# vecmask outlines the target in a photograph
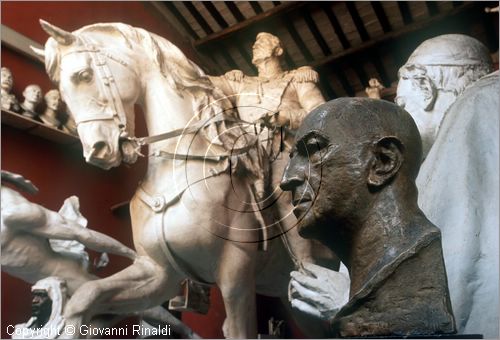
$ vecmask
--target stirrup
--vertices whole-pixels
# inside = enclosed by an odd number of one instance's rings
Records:
[[[182,285],[183,295],[179,295],[170,300],[168,308],[170,310],[184,312],[192,312],[202,314],[207,314],[210,306],[210,286],[195,282],[190,279],[186,279],[180,284]]]

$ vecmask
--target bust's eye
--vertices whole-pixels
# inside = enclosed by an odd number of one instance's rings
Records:
[[[307,150],[310,155],[321,150],[322,148],[326,146],[326,144],[324,140],[320,138],[312,137],[307,140],[306,145]]]
[[[91,69],[85,69],[87,70],[83,70],[77,73],[77,76],[78,82],[82,82],[89,83],[93,78],[93,73]]]

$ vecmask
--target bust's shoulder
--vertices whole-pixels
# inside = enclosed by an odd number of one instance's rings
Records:
[[[312,67],[308,66],[303,66],[289,72],[290,76],[292,77],[292,81],[296,82],[301,83],[309,82],[318,83],[319,79],[319,74]]]

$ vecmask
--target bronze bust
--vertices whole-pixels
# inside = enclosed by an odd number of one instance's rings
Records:
[[[427,219],[417,205],[417,191],[415,183],[422,157],[422,145],[417,126],[407,112],[391,102],[366,98],[340,98],[324,104],[310,112],[299,129],[281,185],[282,189],[292,192],[300,236],[320,240],[336,252],[349,271],[351,281],[349,300],[330,322],[332,336],[342,336],[428,335],[455,332],[455,323],[451,306],[442,251],[440,230]]]

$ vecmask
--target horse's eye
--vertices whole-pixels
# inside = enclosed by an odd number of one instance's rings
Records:
[[[93,75],[92,70],[83,70],[78,73],[78,80],[81,82],[88,82],[92,81],[93,77]]]

